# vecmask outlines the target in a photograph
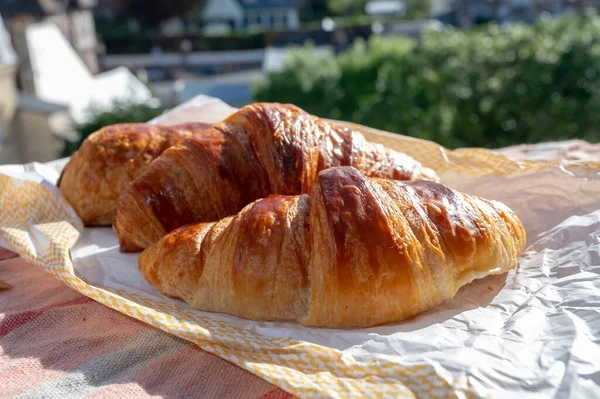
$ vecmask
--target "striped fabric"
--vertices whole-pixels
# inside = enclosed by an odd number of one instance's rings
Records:
[[[194,345],[123,315],[79,294],[37,267],[27,263],[10,252],[0,248],[0,279],[12,287],[4,290],[0,287],[0,398],[131,398],[158,397],[181,398],[252,398],[277,399],[292,398],[289,394],[246,371],[198,348]]]

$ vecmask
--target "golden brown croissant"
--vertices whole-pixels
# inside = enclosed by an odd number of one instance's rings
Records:
[[[184,300],[199,310],[226,313],[256,320],[274,320],[295,321],[305,325],[328,327],[365,327],[399,321],[431,308],[454,296],[461,286],[488,275],[504,273],[515,266],[525,244],[525,232],[517,216],[504,204],[457,192],[439,183],[427,181],[406,182],[369,178],[349,166],[325,170],[320,173],[310,195],[291,196],[273,195],[250,204],[234,217],[228,217],[217,222],[192,225],[175,230],[143,252],[138,261],[140,270],[147,280],[166,295]]]
[[[118,201],[113,224],[122,251],[136,251],[146,248],[174,229],[190,223],[213,221],[234,214],[252,201],[273,194],[295,194],[308,193],[319,171],[334,166],[353,166],[369,176],[407,180],[424,178],[437,179],[436,174],[408,156],[388,149],[379,144],[368,143],[360,133],[342,129],[332,129],[330,125],[294,106],[272,103],[258,103],[242,108],[224,121],[211,127],[202,135],[193,137],[166,151],[124,191]]]
[[[198,123],[185,124],[176,126],[158,126],[139,123],[135,124],[120,124],[108,126],[89,136],[83,143],[80,149],[73,155],[63,171],[58,184],[62,193],[78,214],[86,226],[110,226],[118,196],[126,186],[166,149],[193,135],[205,131],[210,125]]]

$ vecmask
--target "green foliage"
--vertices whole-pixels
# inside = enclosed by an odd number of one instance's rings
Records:
[[[407,6],[407,13],[406,18],[409,19],[425,18],[428,16],[431,9],[431,0],[406,0],[405,2]]]
[[[293,103],[319,116],[350,121],[382,129],[436,141],[447,147],[500,147],[514,144],[577,138],[595,142],[600,140],[600,18],[592,14],[583,16],[541,21],[534,26],[516,25],[503,29],[492,24],[477,30],[427,30],[419,42],[403,38],[372,38],[366,43],[358,40],[350,50],[336,58],[332,56],[316,59],[309,48],[294,50],[283,72],[271,73],[264,82],[255,87],[254,98],[260,101],[280,101]]]
[[[365,7],[369,0],[328,0],[327,5],[330,12],[336,15],[344,16],[353,15],[361,15],[365,13]],[[430,9],[430,0],[405,0],[407,11],[405,18],[413,19],[426,17],[429,13]]]
[[[337,15],[352,15],[363,14],[365,6],[369,0],[328,0],[328,5],[329,11]]]
[[[300,11],[300,20],[302,23],[306,22],[315,21],[319,21],[323,18],[329,16],[329,12],[328,7],[329,0],[306,0],[300,3],[301,4]]]
[[[146,122],[163,113],[164,109],[141,104],[119,104],[113,110],[109,112],[98,110],[90,110],[90,117],[87,123],[76,126],[79,138],[77,142],[67,142],[63,150],[63,156],[69,156],[77,150],[85,139],[91,134],[105,126],[120,123],[125,123]]]

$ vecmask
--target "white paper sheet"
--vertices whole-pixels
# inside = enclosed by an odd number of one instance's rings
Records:
[[[442,181],[455,189],[504,202],[518,214],[527,230],[528,244],[517,269],[505,274],[476,281],[460,290],[456,297],[425,313],[399,324],[360,330],[311,329],[290,323],[272,323],[256,322],[225,315],[215,316],[270,337],[289,337],[339,349],[344,356],[359,361],[401,359],[404,364],[430,364],[443,376],[470,382],[480,396],[509,397],[526,394],[531,398],[600,397],[600,173],[580,171],[576,173],[557,167],[533,173],[510,176],[492,176],[442,175]],[[137,268],[137,254],[119,253],[116,237],[110,228],[86,228],[72,252],[76,273],[89,284],[101,287],[124,288],[133,292],[142,292],[159,297],[163,296],[143,279]],[[233,110],[221,104],[211,102],[209,114],[205,98],[187,104],[161,119],[161,124],[199,120],[211,122],[211,114],[218,120]],[[180,306],[190,308],[184,302],[171,300]]]

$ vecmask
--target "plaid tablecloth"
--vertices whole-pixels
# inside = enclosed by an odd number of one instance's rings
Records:
[[[284,399],[293,396],[244,370],[200,349],[196,346],[103,306],[69,288],[39,268],[16,257],[13,253],[0,248],[0,397],[39,398],[114,398],[166,397],[171,398],[245,398]],[[547,159],[581,159],[600,160],[600,146],[576,141],[527,146],[510,147],[499,151],[512,158]]]
[[[133,398],[157,397],[178,398],[249,398],[278,399],[291,398],[291,395],[242,369],[200,349],[195,345],[121,314],[79,294],[39,268],[24,261],[11,252],[0,249],[0,284],[0,398]]]

